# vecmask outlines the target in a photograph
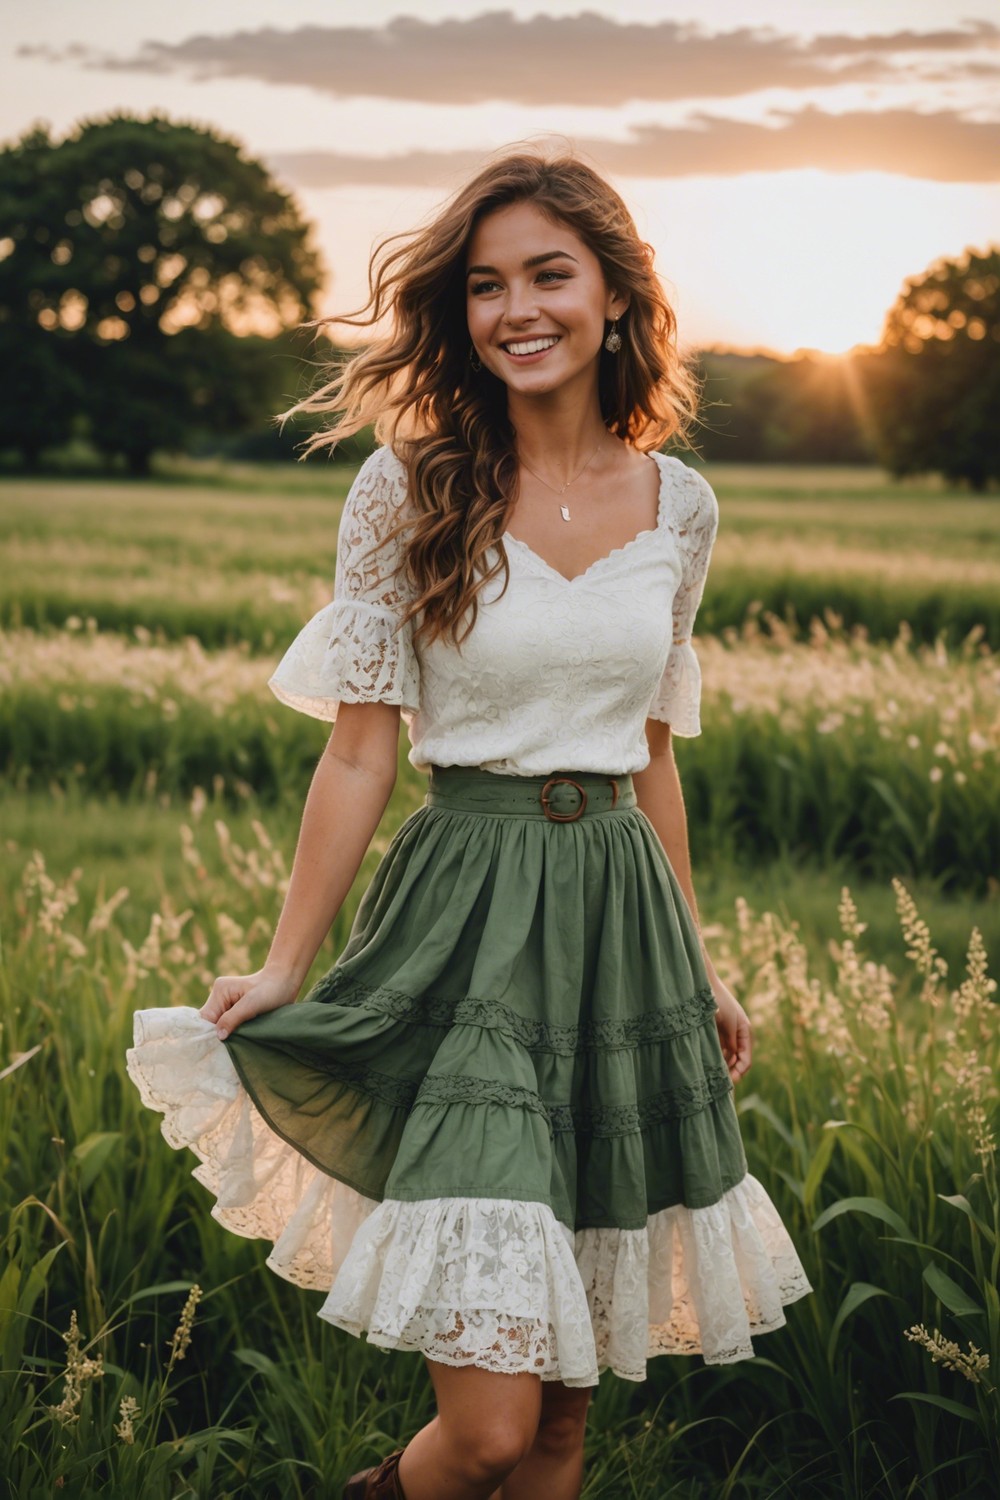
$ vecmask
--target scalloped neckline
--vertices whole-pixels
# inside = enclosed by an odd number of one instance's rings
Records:
[[[513,543],[547,573],[555,577],[568,587],[592,576],[595,571],[633,549],[649,538],[659,536],[663,530],[666,513],[667,479],[667,465],[664,455],[654,452],[649,453],[659,470],[659,484],[656,522],[653,527],[643,529],[627,541],[596,559],[581,572],[569,578],[520,538],[505,530],[500,536],[504,543]]]

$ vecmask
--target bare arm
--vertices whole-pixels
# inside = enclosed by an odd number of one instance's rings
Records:
[[[255,975],[218,977],[200,1014],[218,1025],[222,1037],[249,1017],[294,1000],[353,883],[393,791],[397,773],[400,706],[375,701],[361,704],[341,703],[330,739],[315,771],[305,803],[289,885],[266,963]]]
[[[392,794],[396,778],[399,723],[399,706],[380,703],[341,704],[330,739],[314,774],[305,804],[288,890],[264,968],[286,974],[300,988],[353,883]]]
[[[717,1003],[716,1022],[724,1059],[734,1083],[749,1069],[752,1055],[751,1030],[746,1012],[718,974],[704,944],[693,886],[685,809],[678,771],[673,754],[671,729],[669,723],[647,718],[646,733],[650,754],[649,766],[632,774],[639,806],[653,825],[676,875],[697,927],[704,964]]]
[[[650,756],[649,766],[632,774],[639,806],[653,824],[675,873],[700,934],[700,920],[693,886],[686,815],[679,775],[673,753],[671,726],[667,723],[653,719],[646,719],[646,735]],[[712,964],[702,941],[702,951],[707,965]]]

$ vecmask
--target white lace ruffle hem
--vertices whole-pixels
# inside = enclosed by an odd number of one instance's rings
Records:
[[[375,1201],[322,1171],[271,1129],[252,1103],[213,1024],[188,1007],[137,1010],[126,1067],[146,1106],[163,1114],[160,1130],[171,1147],[190,1147],[201,1160],[192,1175],[217,1197],[211,1215],[236,1234],[271,1240],[268,1267],[296,1285],[328,1292],[318,1316],[381,1347],[420,1350],[436,1361],[506,1372],[527,1371],[574,1386],[595,1385],[606,1367],[625,1379],[643,1381],[650,1355],[701,1353],[706,1363],[719,1364],[755,1357],[750,1337],[785,1325],[784,1306],[813,1290],[789,1236],[763,1185],[749,1173],[709,1208],[670,1207],[650,1216],[645,1229],[569,1228],[544,1204],[486,1197]]]
[[[312,717],[334,723],[340,702],[383,701],[400,704],[402,717],[410,721],[419,710],[420,688],[418,663],[406,637],[400,633],[390,612],[362,601],[335,599],[314,614],[289,646],[268,681],[268,687],[280,702]]]
[[[673,735],[684,737],[696,737],[702,733],[700,713],[702,693],[702,675],[700,661],[692,643],[688,641],[672,644],[661,681],[646,712],[646,716],[671,723]]]

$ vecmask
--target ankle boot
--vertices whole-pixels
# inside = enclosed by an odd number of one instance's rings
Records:
[[[400,1448],[392,1452],[377,1465],[354,1474],[348,1481],[343,1493],[343,1500],[406,1500],[398,1475],[399,1460],[404,1450]]]

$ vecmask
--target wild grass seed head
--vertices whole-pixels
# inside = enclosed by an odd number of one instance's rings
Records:
[[[70,1426],[79,1419],[79,1409],[86,1384],[104,1377],[103,1356],[88,1357],[81,1350],[82,1335],[78,1325],[76,1309],[71,1312],[69,1330],[61,1335],[67,1346],[64,1392],[62,1400],[57,1404],[48,1403],[48,1409],[52,1417],[64,1426]]]
[[[168,1373],[176,1362],[184,1358],[191,1341],[191,1333],[197,1305],[203,1294],[199,1284],[193,1284],[190,1290],[181,1313],[179,1322],[170,1341],[170,1354],[168,1364]]]
[[[140,1410],[136,1398],[132,1396],[124,1396],[119,1403],[120,1422],[115,1425],[115,1432],[122,1441],[130,1445],[134,1443],[134,1432],[133,1423],[140,1414]]]
[[[918,1323],[905,1331],[905,1337],[926,1348],[933,1361],[958,1372],[973,1383],[984,1383],[983,1376],[990,1366],[989,1355],[982,1352],[970,1341],[968,1352],[963,1352],[955,1342],[945,1339],[937,1328],[931,1336],[924,1325]]]
[[[921,1001],[938,1010],[944,1003],[939,986],[947,976],[948,964],[932,944],[928,926],[919,915],[914,900],[899,877],[893,876],[891,881],[896,897],[896,909],[907,946],[906,955],[913,963],[924,981],[921,992]]]

